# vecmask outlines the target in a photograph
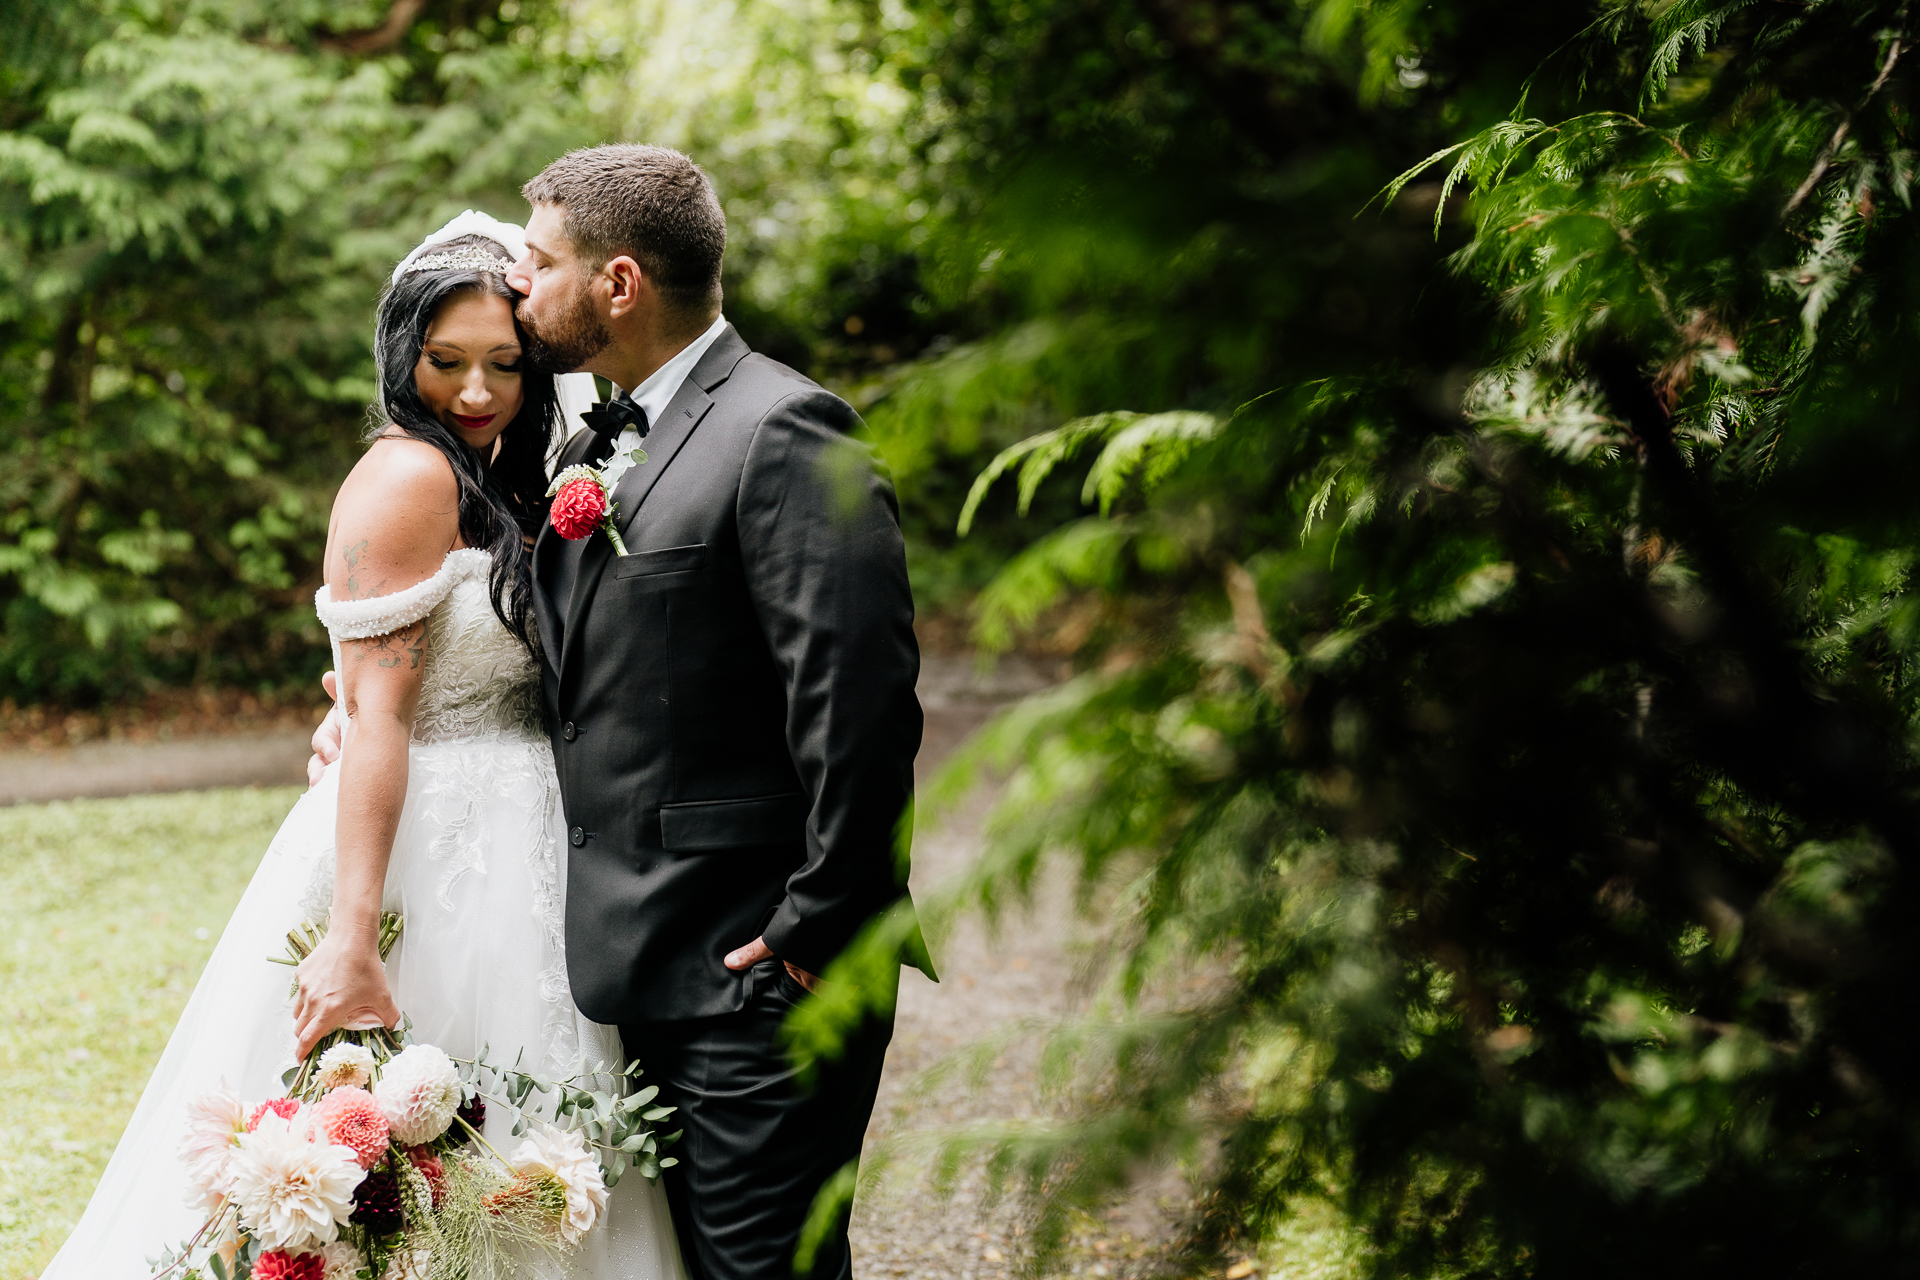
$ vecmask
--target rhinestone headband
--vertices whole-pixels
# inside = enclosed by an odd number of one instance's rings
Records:
[[[472,270],[504,275],[511,265],[506,260],[477,246],[467,246],[455,251],[421,256],[406,266],[401,275],[427,271]]]

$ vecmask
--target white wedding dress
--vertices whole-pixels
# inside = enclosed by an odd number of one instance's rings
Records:
[[[316,608],[333,638],[337,670],[340,640],[383,634],[426,617],[429,642],[409,759],[408,788],[385,885],[385,906],[404,917],[404,931],[387,964],[391,989],[416,1038],[464,1058],[489,1045],[492,1059],[558,1075],[622,1056],[618,1032],[579,1015],[570,998],[563,951],[564,825],[550,745],[539,723],[539,668],[493,613],[486,552],[453,550],[434,577],[391,596],[332,603],[323,587]],[[286,932],[304,920],[323,919],[331,901],[338,764],[296,804],[272,843],[210,959],[84,1215],[41,1280],[137,1280],[150,1274],[147,1259],[191,1236],[205,1215],[187,1204],[178,1152],[188,1103],[224,1082],[249,1101],[282,1095],[281,1073],[294,1062],[290,974],[267,957],[286,954]],[[682,1280],[684,1273],[662,1189],[631,1172],[614,1190],[604,1222],[553,1275],[601,1280]],[[508,1150],[510,1120],[494,1106],[485,1127],[492,1145]]]

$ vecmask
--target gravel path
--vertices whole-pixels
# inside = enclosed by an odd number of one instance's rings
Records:
[[[208,715],[179,717],[192,727],[174,736],[163,727],[157,741],[150,724],[135,725],[138,738],[77,742],[66,733],[31,732],[17,725],[35,746],[0,750],[0,806],[80,798],[97,798],[238,786],[279,786],[304,784],[312,725],[318,722],[320,711],[302,708],[247,713],[219,705]],[[919,690],[929,718],[922,762],[941,757],[1000,706],[1049,684],[1058,674],[1052,667],[1011,657],[984,671],[969,654],[929,654],[924,658]],[[6,705],[8,724],[29,718]],[[102,731],[95,717],[81,717],[96,734]]]
[[[1036,1086],[1038,1046],[1030,1041],[1014,1043],[994,1059],[978,1086],[954,1084],[929,1092],[914,1089],[915,1078],[949,1054],[1021,1019],[1058,1017],[1076,1010],[1076,978],[1098,937],[1097,923],[1079,920],[1063,883],[1042,885],[1030,910],[1012,913],[991,933],[980,920],[967,921],[934,948],[942,981],[937,985],[912,969],[903,971],[896,1027],[866,1145],[939,1127],[1045,1114]],[[937,1192],[919,1170],[898,1165],[856,1204],[852,1230],[856,1275],[864,1280],[1008,1280],[1026,1273],[1023,1214],[1014,1200],[994,1202],[981,1169],[965,1168],[948,1194]],[[1125,1204],[1079,1225],[1064,1257],[1048,1274],[1123,1278],[1149,1275],[1171,1236],[1184,1196],[1177,1176],[1142,1184]],[[992,800],[984,795],[915,845],[912,882],[917,894],[964,869],[978,851],[979,829]],[[929,703],[929,738],[916,764],[923,783],[948,750],[987,718],[995,706],[975,706],[970,716]]]
[[[311,731],[303,728],[189,738],[170,742],[102,742],[62,748],[0,752],[0,805],[7,805],[237,786],[283,786],[304,783]]]

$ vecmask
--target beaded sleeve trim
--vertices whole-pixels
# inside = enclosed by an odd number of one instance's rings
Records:
[[[315,607],[320,621],[337,641],[357,640],[385,635],[426,617],[461,582],[470,577],[489,573],[492,558],[484,549],[462,548],[448,553],[440,569],[433,576],[401,591],[363,600],[336,601],[329,599],[329,588],[324,585],[316,592]]]

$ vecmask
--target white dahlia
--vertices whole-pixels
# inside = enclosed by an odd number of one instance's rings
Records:
[[[406,1147],[433,1142],[447,1130],[463,1097],[456,1067],[443,1051],[431,1045],[415,1044],[403,1050],[386,1064],[373,1092],[389,1123],[392,1140]]]
[[[353,1280],[365,1264],[358,1247],[343,1241],[336,1241],[325,1246],[320,1251],[323,1270],[322,1280]]]
[[[509,1163],[519,1175],[536,1176],[542,1172],[554,1175],[565,1189],[565,1217],[556,1225],[562,1239],[569,1244],[577,1243],[598,1221],[608,1202],[608,1192],[599,1162],[579,1134],[537,1126],[512,1154]]]
[[[375,1063],[374,1054],[364,1046],[350,1042],[343,1042],[328,1049],[321,1056],[317,1065],[317,1081],[325,1091],[343,1087],[364,1087],[370,1079]]]
[[[306,1117],[284,1118],[268,1113],[253,1132],[242,1137],[229,1165],[230,1194],[248,1231],[267,1249],[305,1250],[332,1243],[354,1209],[353,1194],[365,1174],[351,1148],[311,1141]]]
[[[188,1199],[190,1204],[208,1211],[217,1209],[227,1193],[228,1168],[237,1137],[246,1131],[247,1109],[240,1099],[226,1088],[223,1080],[220,1088],[194,1101],[188,1108],[188,1122],[181,1148],[181,1157],[187,1167]]]
[[[382,1280],[422,1280],[430,1274],[432,1269],[432,1255],[428,1250],[400,1250],[391,1256]]]

